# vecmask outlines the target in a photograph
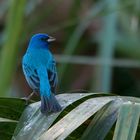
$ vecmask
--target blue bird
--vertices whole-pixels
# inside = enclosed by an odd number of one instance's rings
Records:
[[[44,114],[46,114],[50,112],[57,112],[61,110],[61,107],[56,99],[54,95],[56,92],[56,88],[58,81],[55,59],[53,57],[49,49],[49,46],[50,42],[54,41],[55,39],[47,34],[44,34],[40,33],[32,36],[32,38],[31,38],[26,52],[24,56],[23,55],[22,64],[23,72],[27,81],[27,82],[32,89],[33,89],[33,93],[40,93],[41,101],[41,112]]]

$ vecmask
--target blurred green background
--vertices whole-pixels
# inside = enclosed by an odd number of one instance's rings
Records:
[[[8,96],[21,97],[26,96],[32,92],[26,82],[22,72],[21,61],[26,50],[31,36],[36,33],[47,33],[57,39],[51,46],[50,48],[56,58],[59,80],[58,93],[62,93],[84,89],[93,92],[98,92],[113,93],[121,95],[140,96],[140,21],[140,0],[125,0],[121,1],[117,0],[19,0],[0,0],[0,96]]]

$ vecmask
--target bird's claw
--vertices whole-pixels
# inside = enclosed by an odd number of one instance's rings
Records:
[[[35,92],[33,91],[28,97],[24,97],[21,99],[24,99],[26,103],[24,104],[27,105],[28,105],[31,97],[32,97]]]
[[[23,97],[22,99],[26,100],[25,101],[25,105],[28,105],[30,100],[28,97]]]

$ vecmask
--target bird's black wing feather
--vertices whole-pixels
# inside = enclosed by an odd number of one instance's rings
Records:
[[[21,65],[23,66],[23,71],[25,75],[27,81],[30,87],[34,90],[39,90],[40,81],[37,73],[36,69],[34,69],[26,64]]]
[[[56,64],[54,58],[49,64],[48,69],[47,69],[49,81],[51,88],[52,93],[56,93],[56,89],[58,81],[57,73],[56,68]]]

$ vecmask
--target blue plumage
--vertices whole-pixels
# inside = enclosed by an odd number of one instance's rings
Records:
[[[56,87],[58,82],[56,67],[56,64],[54,59],[49,49],[49,43],[55,39],[51,37],[46,34],[35,34],[31,39],[27,50],[23,58],[22,63],[23,71],[26,79],[29,85],[33,90],[34,92],[38,92],[39,91],[41,98],[41,112],[45,114],[49,112],[57,112],[61,110],[61,107],[56,99],[54,95],[56,91]]]

